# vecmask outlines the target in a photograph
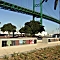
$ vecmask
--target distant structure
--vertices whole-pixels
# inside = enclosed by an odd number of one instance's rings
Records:
[[[0,34],[9,34],[8,31],[2,32],[4,31],[0,31]],[[22,34],[19,32],[15,32],[15,34]],[[10,32],[10,34],[13,34],[13,32]]]
[[[40,31],[37,35],[36,33],[35,36],[40,36],[38,35],[43,36],[47,36],[47,32],[43,31],[43,32],[40,33]]]

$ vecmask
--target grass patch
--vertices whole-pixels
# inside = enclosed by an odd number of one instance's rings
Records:
[[[16,53],[18,54],[15,53],[10,56],[12,57],[9,57],[5,55],[3,59],[2,57],[0,60],[60,60],[60,45],[56,46],[50,47],[38,49],[25,53]]]

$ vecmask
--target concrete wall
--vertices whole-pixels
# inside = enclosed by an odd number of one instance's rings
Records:
[[[2,45],[2,40],[0,40],[0,48]]]
[[[54,42],[59,41],[59,38],[43,38],[42,41],[44,43]]]
[[[48,43],[48,39],[47,38],[43,38],[42,41],[42,43]]]
[[[5,39],[0,39],[0,47],[2,47],[2,41],[14,40],[37,40],[37,38],[3,38]],[[28,44],[27,43],[27,45],[28,45]],[[7,45],[7,47],[8,47],[8,46]]]

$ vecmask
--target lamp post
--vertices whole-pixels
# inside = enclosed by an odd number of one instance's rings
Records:
[[[59,28],[56,28],[57,34],[59,33]]]

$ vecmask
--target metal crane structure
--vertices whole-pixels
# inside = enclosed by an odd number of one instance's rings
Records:
[[[3,9],[16,12],[26,14],[31,15],[38,18],[41,18],[41,13],[35,11],[25,8],[12,4],[4,1],[0,0],[0,8]],[[57,19],[50,16],[48,16],[44,14],[42,14],[42,18],[43,18],[50,21],[60,24],[60,21]]]

